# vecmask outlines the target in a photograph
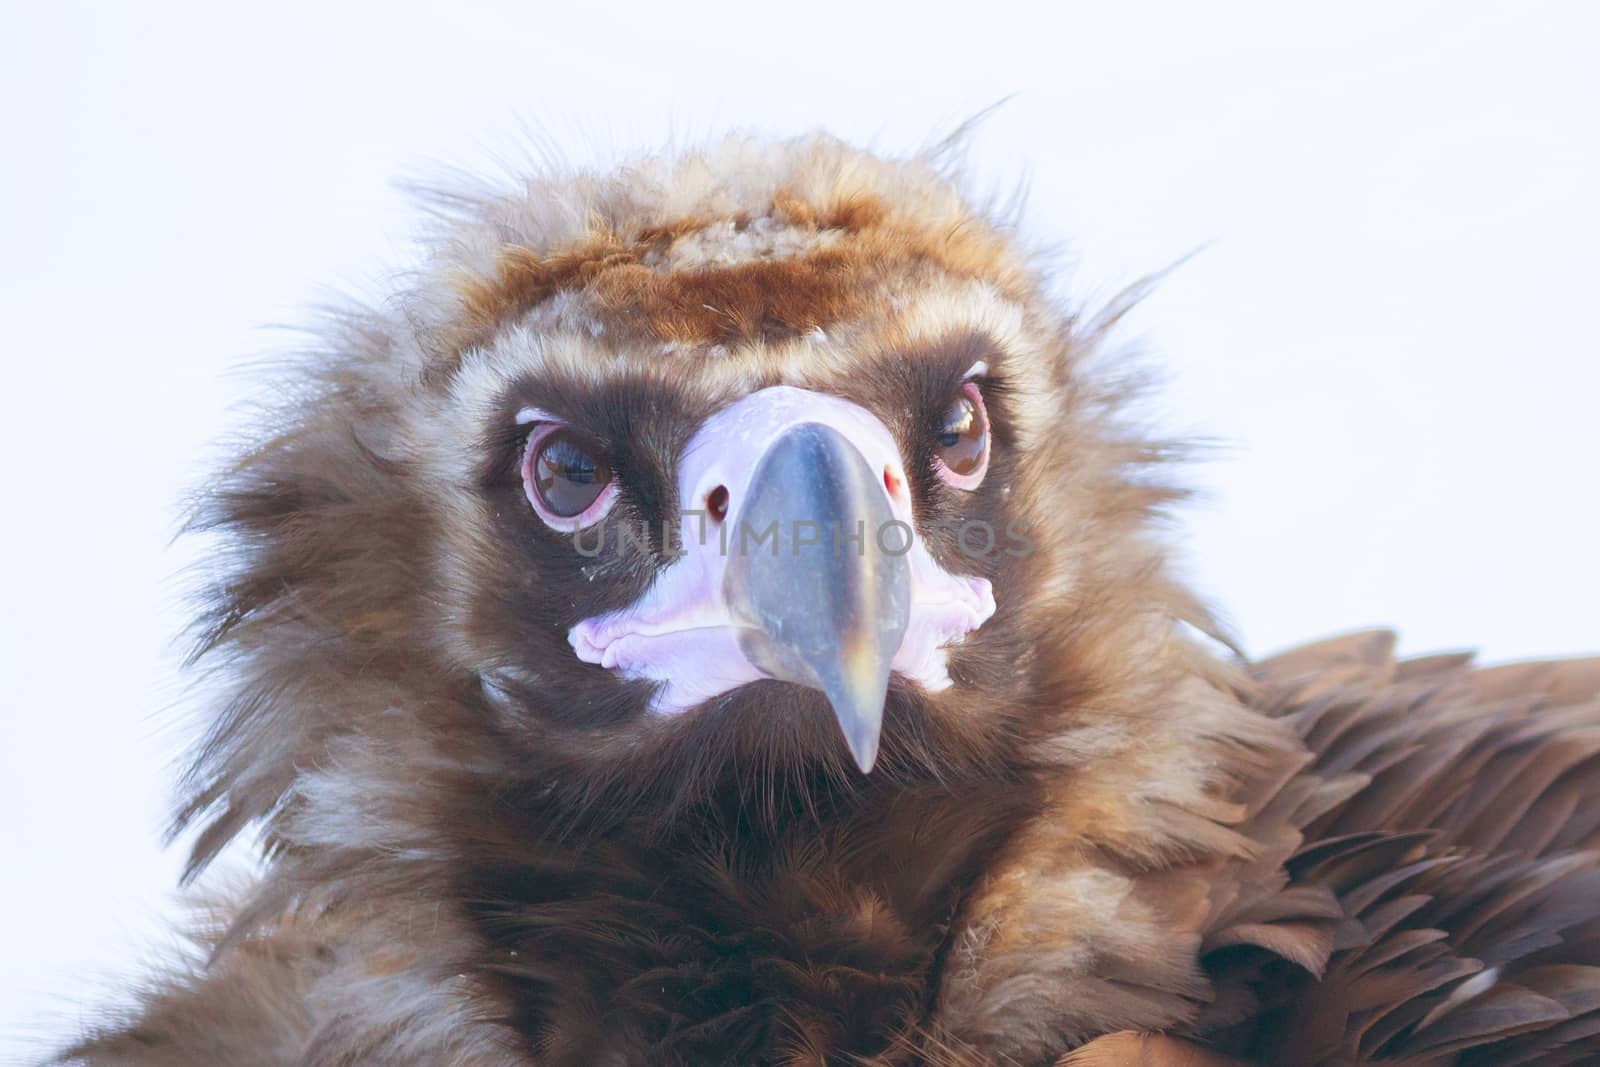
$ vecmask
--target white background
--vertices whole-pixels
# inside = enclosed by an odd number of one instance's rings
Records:
[[[996,186],[1030,180],[1030,236],[1066,246],[1072,291],[1092,299],[1206,245],[1145,304],[1123,336],[1170,371],[1164,425],[1230,446],[1194,476],[1206,493],[1184,528],[1192,574],[1258,653],[1331,630],[1399,624],[1409,651],[1476,645],[1493,659],[1600,649],[1596,413],[1600,390],[1596,320],[1600,6],[1550,3],[1276,4],[787,4],[781,10],[668,4],[273,4],[256,10],[156,3],[13,5],[0,7],[0,561],[0,1049],[35,1050],[167,937],[179,850],[159,851],[174,758],[187,733],[174,642],[186,619],[178,574],[197,549],[172,539],[183,493],[201,484],[252,385],[247,360],[294,343],[268,329],[334,290],[370,295],[407,256],[413,215],[391,180],[444,162],[474,169],[521,154],[531,127],[579,162],[740,128],[788,135],[820,126],[891,151],[917,147],[1007,95],[973,142],[982,175]]]

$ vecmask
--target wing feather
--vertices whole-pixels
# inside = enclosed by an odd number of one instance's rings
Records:
[[[1393,634],[1372,631],[1300,648],[1255,665],[1250,702],[1296,731],[1312,759],[1290,781],[1259,780],[1246,788],[1244,833],[1259,841],[1299,840],[1282,862],[1287,878],[1272,894],[1220,885],[1203,939],[1205,963],[1218,988],[1215,1010],[1203,1012],[1191,1032],[1226,1052],[1264,1063],[1353,1064],[1585,1063],[1600,1058],[1600,816],[1600,658],[1476,668],[1469,653],[1449,653],[1398,661]],[[1240,865],[1237,877],[1261,876]]]

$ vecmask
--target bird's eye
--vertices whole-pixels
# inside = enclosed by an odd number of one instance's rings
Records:
[[[990,445],[989,425],[981,394],[976,384],[967,381],[943,413],[935,439],[935,464],[943,480],[957,488],[974,489],[981,483],[988,464]]]
[[[615,498],[617,487],[613,471],[598,449],[557,423],[537,428],[530,434],[522,465],[522,479],[529,501],[543,520],[553,528],[565,531],[575,530],[592,523],[604,515]]]

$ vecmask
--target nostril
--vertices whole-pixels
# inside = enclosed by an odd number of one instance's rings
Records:
[[[707,494],[705,503],[707,512],[713,521],[720,523],[725,519],[729,501],[729,492],[725,486],[719,485]]]

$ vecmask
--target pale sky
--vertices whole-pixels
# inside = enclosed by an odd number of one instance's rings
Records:
[[[0,1057],[39,1049],[171,939],[179,851],[159,848],[176,758],[202,700],[177,667],[176,640],[187,619],[179,574],[200,548],[173,538],[184,492],[201,486],[259,382],[250,361],[296,343],[278,325],[338,291],[371,296],[408,257],[415,214],[394,179],[531,157],[529,131],[576,161],[598,161],[736,130],[789,135],[819,127],[893,152],[920,146],[1004,97],[972,142],[978,172],[997,188],[1029,181],[1028,238],[1064,248],[1071,293],[1090,302],[1197,249],[1131,319],[1123,337],[1169,375],[1161,425],[1221,441],[1218,458],[1192,475],[1204,495],[1180,529],[1193,578],[1258,653],[1328,632],[1392,623],[1409,651],[1475,646],[1494,659],[1600,650],[1597,461],[1600,126],[1600,6],[1583,3],[1248,4],[973,3],[612,5],[283,3],[253,11],[167,3],[23,5],[6,0],[0,21],[0,312],[6,349],[0,456],[7,496],[0,542],[7,577],[0,629]]]

